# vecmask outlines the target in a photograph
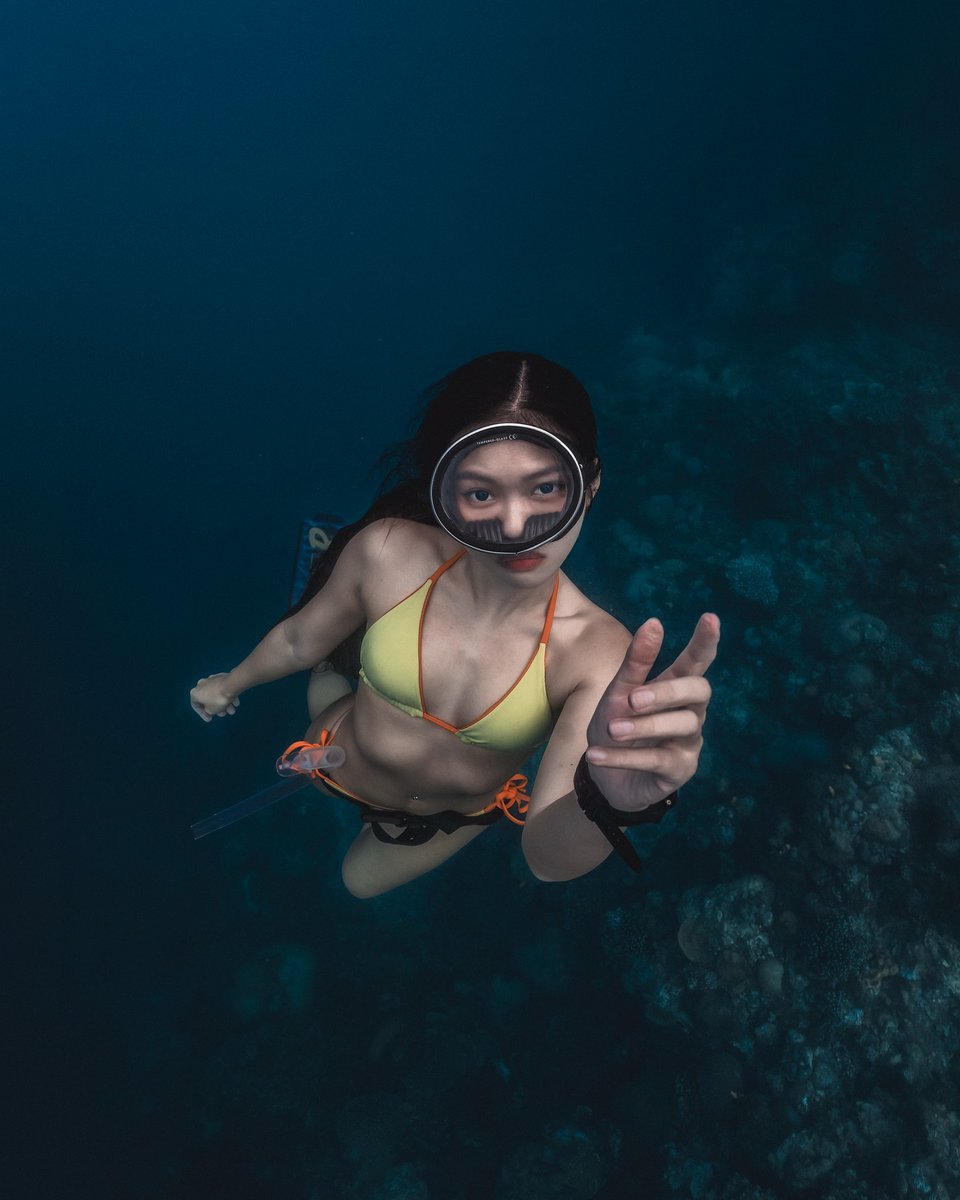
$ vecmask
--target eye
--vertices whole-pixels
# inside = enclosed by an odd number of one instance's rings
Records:
[[[487,489],[478,488],[472,489],[465,493],[466,499],[479,503],[483,503],[491,499],[492,495]]]
[[[544,496],[550,495],[557,491],[563,490],[563,484],[559,481],[547,481],[537,486],[534,493]]]

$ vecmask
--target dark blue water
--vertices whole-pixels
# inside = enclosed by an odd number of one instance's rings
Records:
[[[954,6],[497,3],[68,4],[39,2],[0,15],[4,507],[11,953],[4,972],[12,1016],[10,1176],[25,1195],[161,1198],[670,1198],[864,1200],[960,1196],[960,944],[956,880],[960,846],[959,196]],[[376,902],[351,901],[338,881],[351,815],[295,800],[195,846],[189,822],[270,782],[270,762],[305,724],[299,680],[251,693],[235,720],[201,726],[185,703],[195,677],[233,664],[283,609],[299,517],[316,509],[362,512],[376,482],[376,455],[405,432],[419,389],[468,357],[496,348],[535,349],[577,370],[597,400],[605,483],[570,573],[630,626],[658,614],[675,652],[704,608],[725,620],[704,764],[674,817],[638,840],[648,868],[639,880],[614,860],[572,885],[538,885],[524,868],[515,834],[500,826],[441,872]]]

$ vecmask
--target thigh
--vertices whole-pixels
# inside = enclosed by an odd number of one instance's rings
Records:
[[[392,845],[379,841],[369,827],[365,827],[351,845],[342,863],[342,874],[344,883],[350,893],[359,898],[370,898],[384,893],[427,873],[451,857],[481,834],[490,826],[477,825],[463,827],[449,834],[439,831],[421,846]],[[384,822],[384,828],[390,833],[400,832],[400,826],[391,826]]]

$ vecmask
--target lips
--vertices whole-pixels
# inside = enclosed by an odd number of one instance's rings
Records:
[[[545,556],[536,552],[531,552],[507,558],[502,559],[500,564],[504,569],[516,572],[528,571],[536,568],[545,558]]]

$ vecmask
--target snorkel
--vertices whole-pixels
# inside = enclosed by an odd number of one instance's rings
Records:
[[[191,830],[194,840],[232,824],[309,786],[319,771],[340,768],[347,758],[342,747],[329,744],[329,733],[323,729],[319,743],[295,742],[276,760],[277,773],[284,777],[282,781],[192,825]]]

